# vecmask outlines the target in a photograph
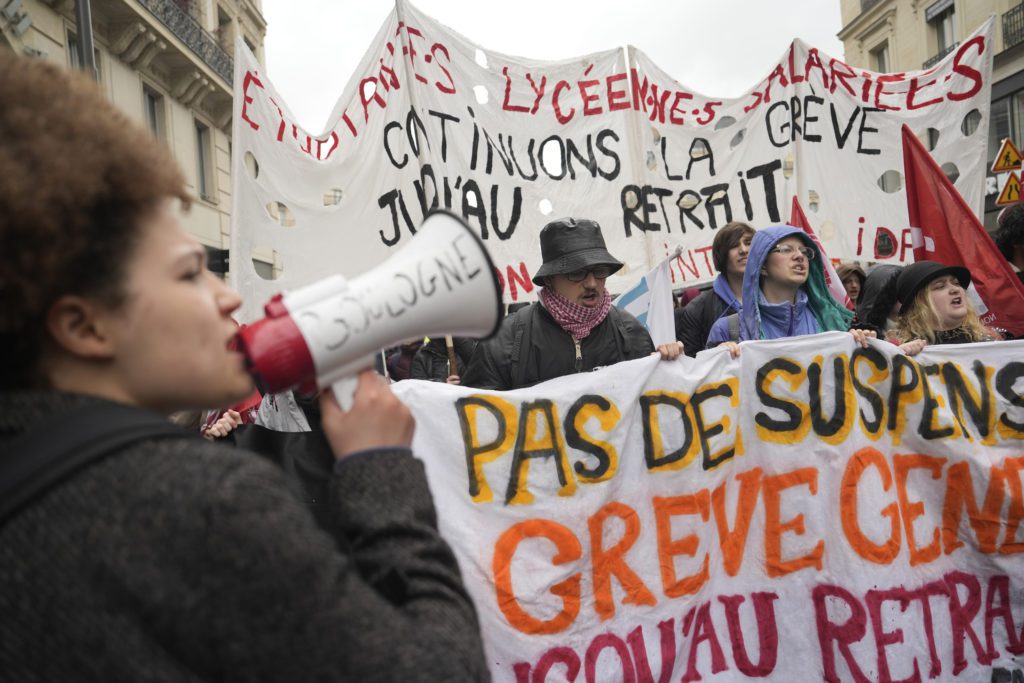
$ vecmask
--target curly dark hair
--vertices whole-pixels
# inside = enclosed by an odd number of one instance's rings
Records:
[[[44,322],[49,309],[60,296],[73,293],[94,298],[114,307],[124,302],[122,279],[145,219],[163,199],[178,198],[187,206],[189,199],[183,177],[169,150],[107,101],[99,88],[85,76],[39,60],[31,60],[0,52],[0,254],[0,390],[45,386],[39,367],[40,354],[49,341]]]

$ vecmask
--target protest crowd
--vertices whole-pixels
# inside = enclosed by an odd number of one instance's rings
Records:
[[[423,464],[411,452],[416,421],[389,384],[411,379],[501,393],[656,355],[665,363],[687,363],[702,352],[741,357],[747,343],[843,331],[861,348],[884,342],[911,357],[932,346],[1002,341],[1011,335],[983,324],[968,292],[975,274],[963,266],[922,260],[905,266],[848,262],[834,268],[848,297],[840,301],[829,285],[829,258],[800,227],[730,222],[716,230],[710,252],[718,276],[674,311],[675,340],[657,345],[639,318],[617,306],[605,282],[624,265],[607,247],[602,226],[586,215],[557,218],[536,227],[542,265],[532,275],[537,300],[508,312],[491,338],[422,337],[379,351],[376,366],[360,372],[351,407],[343,409],[331,390],[267,391],[252,374],[237,340],[239,296],[205,268],[205,253],[176,218],[191,201],[174,160],[104,99],[93,83],[50,66],[0,55],[0,279],[2,353],[0,431],[5,469],[0,540],[0,681],[231,680],[473,681],[490,678],[476,607],[452,550],[440,531]],[[1024,282],[1024,204],[1003,213],[994,243]]]

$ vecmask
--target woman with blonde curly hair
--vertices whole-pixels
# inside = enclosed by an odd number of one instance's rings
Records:
[[[932,261],[921,261],[906,267],[897,279],[897,297],[902,305],[898,324],[891,339],[909,355],[914,355],[929,344],[952,344],[994,341],[999,337],[981,322],[967,292],[971,282],[971,273],[964,267],[948,266]]]

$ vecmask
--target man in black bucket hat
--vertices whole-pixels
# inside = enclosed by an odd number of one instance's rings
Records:
[[[543,263],[532,279],[541,288],[538,301],[509,315],[493,338],[478,345],[464,377],[464,385],[483,389],[510,390],[566,375],[646,356],[655,350],[647,330],[634,316],[611,305],[611,297],[605,288],[606,278],[624,266],[608,252],[599,225],[590,219],[563,218],[547,224],[539,233]],[[666,360],[678,357],[683,350],[677,341],[658,349]]]
[[[549,223],[541,230],[540,237],[543,263],[532,279],[536,285],[545,286],[544,277],[574,272],[591,266],[604,266],[607,270],[605,277],[616,272],[624,265],[607,251],[600,226],[594,221],[587,219],[564,218]]]

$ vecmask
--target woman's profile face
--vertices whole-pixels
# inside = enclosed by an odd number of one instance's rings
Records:
[[[230,315],[242,303],[237,294],[207,269],[204,248],[183,229],[170,202],[165,202],[147,219],[125,273],[125,305],[107,316],[115,344],[111,370],[122,388],[135,404],[162,412],[186,409],[224,407],[252,392],[253,383],[245,368],[243,355],[227,347],[238,329]]]
[[[927,285],[929,298],[935,311],[938,315],[941,330],[951,330],[960,326],[968,315],[966,292],[955,277],[951,275],[944,275],[935,279]]]

